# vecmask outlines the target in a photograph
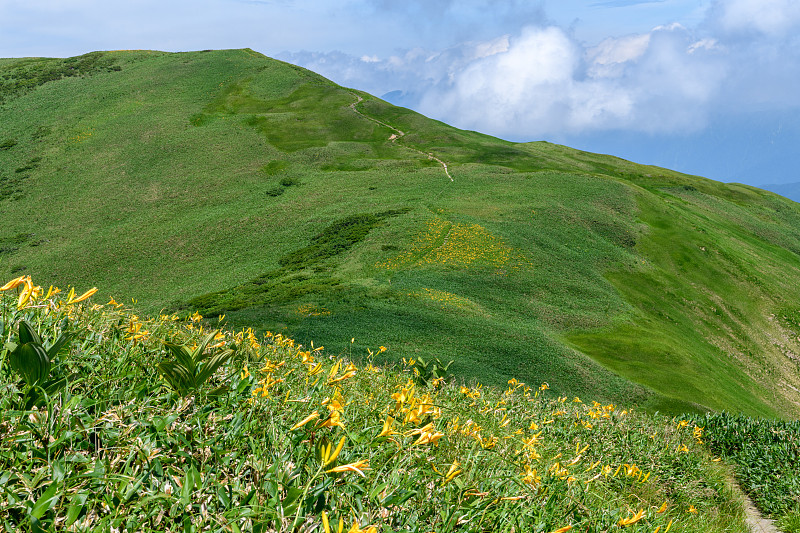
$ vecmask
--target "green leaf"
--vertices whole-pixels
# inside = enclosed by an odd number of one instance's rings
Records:
[[[189,374],[194,375],[196,372],[196,365],[189,351],[183,346],[164,342],[165,345],[175,357],[175,358],[179,364],[184,366]]]
[[[189,505],[191,501],[191,497],[193,490],[193,486],[191,477],[189,472],[187,471],[184,477],[181,489],[180,502],[183,506]]]
[[[41,386],[44,390],[46,394],[51,395],[56,393],[66,387],[67,381],[67,377],[63,377],[59,378],[55,378],[47,381],[41,384]]]
[[[79,517],[89,494],[88,492],[81,492],[73,497],[67,512],[65,525],[63,526],[68,527],[74,523]]]
[[[60,497],[57,494],[59,487],[59,483],[51,483],[47,490],[37,499],[30,513],[31,517],[38,519],[54,506]]]
[[[228,349],[213,355],[203,367],[199,374],[196,377],[196,381],[200,386],[207,381],[221,365],[225,363],[234,353],[232,350]]]
[[[215,330],[206,335],[206,336],[197,347],[192,354],[195,363],[199,363],[209,357],[208,355],[204,355],[206,348],[218,333],[218,330]]]
[[[184,366],[172,361],[166,361],[158,364],[157,369],[167,381],[172,388],[182,396],[194,389],[194,375]]]
[[[21,375],[27,384],[31,386],[45,379],[49,374],[51,365],[46,353],[40,344],[30,343],[25,343],[18,346],[9,356],[9,361],[11,368]]]
[[[51,362],[53,361],[58,354],[65,346],[69,342],[71,338],[71,334],[66,332],[62,332],[62,333],[49,349],[47,349],[47,354]]]
[[[34,328],[26,321],[22,320],[19,324],[19,336],[20,344],[35,343],[41,345],[42,341],[40,337]]]

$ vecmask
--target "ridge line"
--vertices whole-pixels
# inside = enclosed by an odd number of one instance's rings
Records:
[[[353,112],[372,122],[390,129],[398,133],[390,135],[389,140],[393,143],[405,136],[407,134],[399,129],[389,124],[367,115],[358,110],[356,106],[364,100],[360,95],[350,92],[357,100],[348,106]],[[446,163],[432,153],[423,151],[408,145],[403,145],[407,148],[428,157],[428,158],[437,162],[441,165],[447,177],[448,177],[452,183],[454,180],[450,173]]]

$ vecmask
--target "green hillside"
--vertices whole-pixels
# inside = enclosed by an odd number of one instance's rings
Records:
[[[170,54],[145,51],[94,53],[79,58],[0,60],[0,280],[30,273],[39,284],[98,286],[103,297],[133,296],[144,313],[179,310],[211,317],[224,313],[231,327],[252,326],[325,345],[327,353],[366,354],[367,347],[387,346],[376,362],[419,356],[455,361],[450,370],[465,378],[498,385],[513,377],[529,383],[549,382],[556,393],[644,406],[670,413],[707,408],[789,418],[800,413],[800,206],[775,194],[742,185],[730,185],[542,142],[518,144],[451,127],[249,50]]]

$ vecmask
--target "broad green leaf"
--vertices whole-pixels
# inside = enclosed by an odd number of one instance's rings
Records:
[[[70,340],[71,334],[63,332],[56,340],[51,347],[47,349],[47,354],[51,362],[54,361],[59,352],[61,351]]]
[[[173,389],[180,394],[184,395],[194,388],[194,377],[187,368],[173,361],[166,361],[159,364],[157,368],[162,375],[168,382]]]
[[[188,372],[193,375],[196,373],[196,364],[188,350],[183,346],[170,343],[165,343],[165,345],[171,352],[175,356],[176,362],[184,366]]]
[[[206,348],[216,335],[218,332],[218,330],[214,330],[208,334],[205,337],[194,351],[192,355],[195,362],[199,363],[210,356],[204,355]]]
[[[36,501],[30,513],[33,518],[39,519],[51,508],[56,504],[59,498],[58,491],[59,487],[59,483],[51,483],[45,492]]]
[[[30,343],[26,343],[17,347],[9,356],[10,367],[20,374],[28,385],[30,386],[44,380],[49,374],[51,365],[46,353],[40,344]]]
[[[41,345],[42,341],[40,337],[34,328],[27,321],[23,320],[19,324],[19,336],[20,344],[35,343]]]
[[[234,352],[229,349],[217,353],[210,357],[210,359],[204,364],[202,369],[196,377],[196,382],[200,385],[204,384],[214,373],[214,372],[232,356]]]

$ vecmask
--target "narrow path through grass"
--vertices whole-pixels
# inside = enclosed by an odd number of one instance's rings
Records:
[[[382,126],[386,127],[396,132],[389,137],[389,140],[394,143],[399,139],[405,136],[405,132],[388,124],[367,115],[358,110],[356,106],[363,101],[362,97],[354,93],[350,93],[357,98],[356,102],[351,103],[349,106],[355,113],[370,121]],[[450,174],[447,164],[433,154],[428,152],[424,152],[418,149],[405,145],[403,145],[407,148],[423,155],[439,163],[442,167],[447,177],[448,177],[452,183],[454,180]]]

